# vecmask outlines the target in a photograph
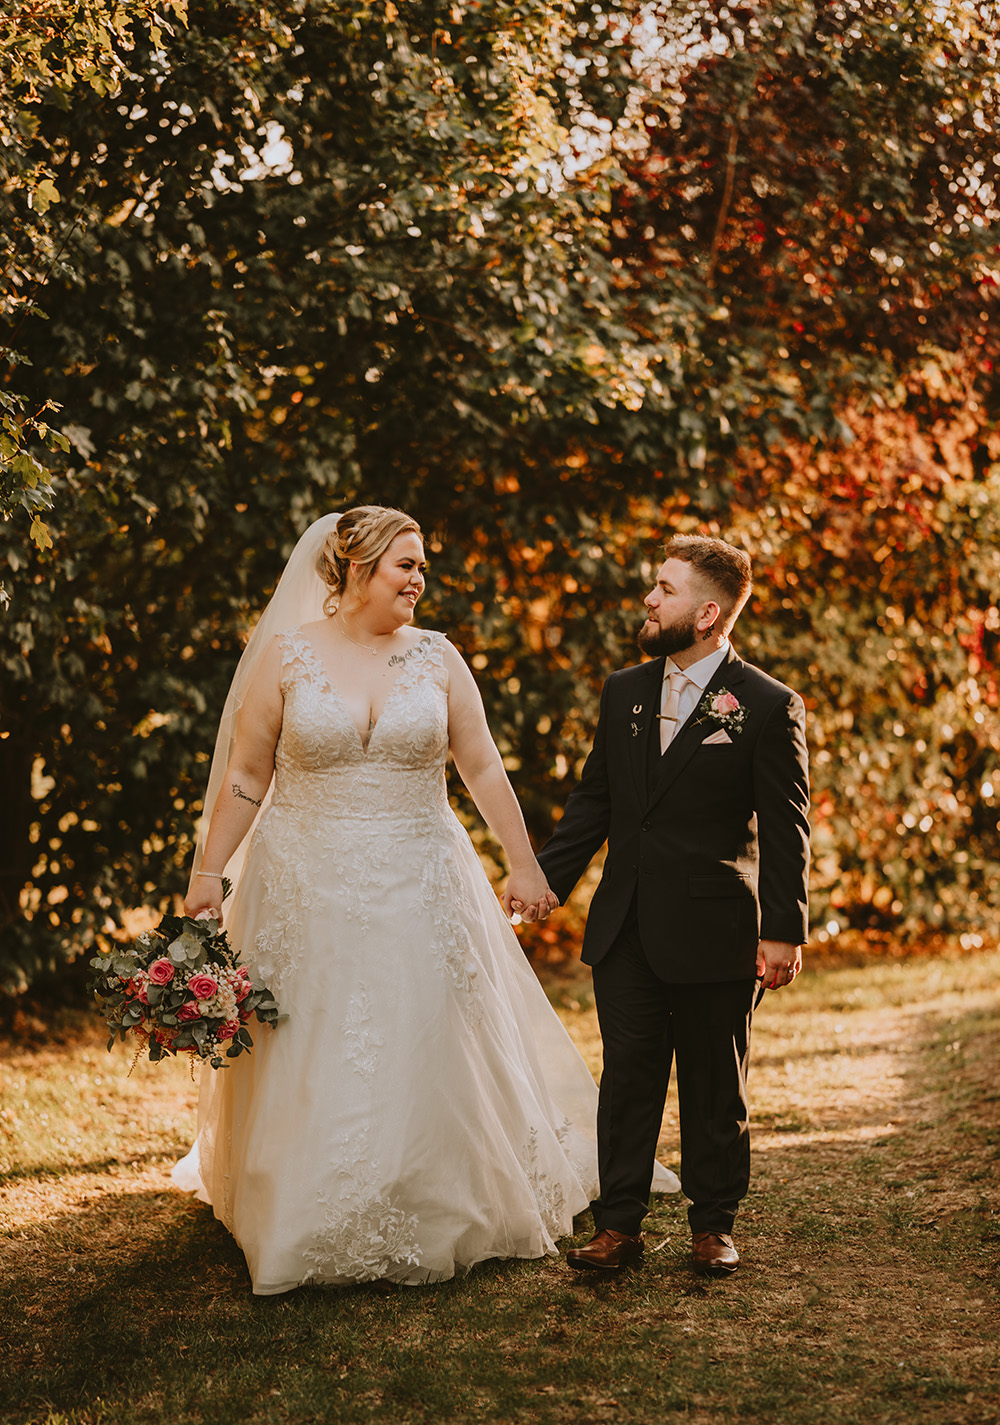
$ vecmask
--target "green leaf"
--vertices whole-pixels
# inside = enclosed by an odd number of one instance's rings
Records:
[[[172,962],[178,965],[189,965],[195,968],[205,962],[205,954],[203,943],[196,933],[186,930],[167,946],[166,954]]]

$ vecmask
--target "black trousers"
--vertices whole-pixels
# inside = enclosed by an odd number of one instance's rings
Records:
[[[634,918],[630,918],[608,953],[592,970],[604,1055],[598,1110],[599,1197],[592,1205],[596,1227],[636,1235],[647,1210],[655,1154],[672,1063],[676,1060],[681,1136],[681,1184],[691,1203],[688,1214],[691,1230],[731,1233],[738,1206],[749,1187],[750,1147],[746,1086],[751,1018],[756,984],[753,979],[695,984],[667,983],[658,978],[647,962]]]

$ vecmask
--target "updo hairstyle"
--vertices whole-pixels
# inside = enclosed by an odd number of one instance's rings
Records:
[[[421,537],[420,527],[413,518],[398,509],[364,504],[344,512],[324,543],[317,560],[317,571],[330,591],[323,605],[324,615],[331,616],[338,607],[346,588],[350,565],[356,564],[355,582],[359,593],[363,596],[381,558],[398,535],[411,532]]]

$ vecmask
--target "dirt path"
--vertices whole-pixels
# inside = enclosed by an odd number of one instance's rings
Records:
[[[726,1313],[724,1333],[718,1334],[719,1291],[681,1285],[684,1330],[712,1340],[716,1365],[756,1384],[743,1394],[763,1420],[828,1422],[918,1419],[952,1425],[1000,1419],[1000,954],[971,958],[875,963],[803,977],[792,990],[766,997],[755,1021],[751,1077],[754,1171],[752,1189],[738,1224],[744,1315]],[[650,1223],[654,1245],[682,1284],[686,1271],[687,1234],[682,1203],[663,1198]],[[735,1418],[710,1392],[684,1418],[693,1425]],[[678,1137],[675,1094],[670,1092],[660,1155],[675,1166]],[[580,1043],[595,1064],[600,1044],[590,1027]]]

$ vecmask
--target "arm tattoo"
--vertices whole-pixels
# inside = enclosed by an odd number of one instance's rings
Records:
[[[257,807],[261,807],[261,799],[255,799],[247,795],[238,783],[232,783],[232,789],[233,793],[236,798],[248,801],[253,805]]]

